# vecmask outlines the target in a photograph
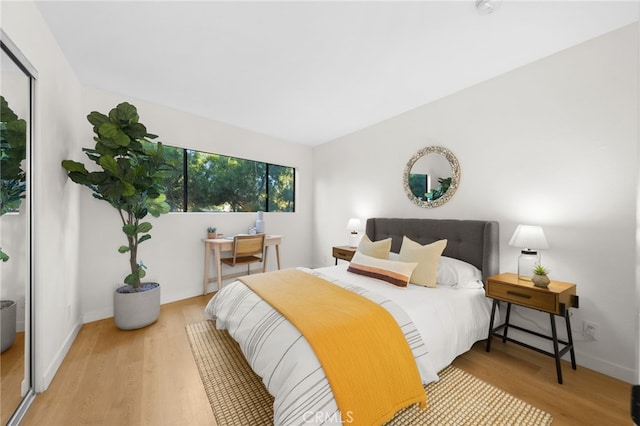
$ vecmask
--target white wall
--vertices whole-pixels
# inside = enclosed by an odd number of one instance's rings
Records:
[[[57,370],[81,325],[80,318],[80,292],[77,276],[79,207],[78,202],[79,188],[69,183],[60,165],[60,161],[78,148],[79,129],[77,117],[81,115],[81,86],[35,5],[32,1],[10,2],[2,1],[1,25],[5,32],[39,73],[35,93],[35,140],[33,145],[34,167],[34,205],[35,258],[36,328],[35,388],[39,392],[45,390]]]
[[[307,146],[291,143],[121,95],[85,87],[82,114],[77,120],[85,120],[83,125],[82,146],[93,147],[93,135],[91,126],[84,118],[88,112],[95,110],[105,113],[122,101],[128,101],[137,107],[141,122],[165,144],[296,167],[296,213],[265,213],[266,233],[285,235],[280,248],[282,267],[309,266],[311,261],[312,171],[312,149]],[[246,231],[255,223],[256,213],[171,213],[156,219],[149,215],[149,221],[153,224],[152,239],[141,246],[139,257],[148,267],[146,280],[160,282],[162,286],[162,304],[202,294],[204,248],[201,238],[205,237],[207,226],[216,226],[219,232],[229,235]],[[82,305],[84,322],[113,316],[112,291],[121,284],[128,271],[128,255],[118,254],[117,248],[126,243],[117,212],[106,203],[93,198],[84,187],[81,196],[81,230],[80,281],[82,285]],[[86,163],[85,155],[78,149],[69,157]],[[270,270],[275,268],[275,251],[270,249],[268,265]]]
[[[518,251],[507,243],[517,224],[542,224],[551,248],[542,253],[543,264],[551,270],[551,278],[577,283],[581,307],[572,312],[578,363],[631,382],[636,368],[635,361],[637,311],[635,289],[635,215],[638,174],[638,25],[632,25],[526,66],[314,149],[314,265],[331,265],[331,245],[347,243],[345,225],[350,217],[411,217],[498,220],[501,227],[501,271],[516,271]],[[407,161],[418,149],[432,144],[448,147],[459,159],[462,175],[459,189],[450,202],[435,209],[421,209],[410,202],[403,191],[402,174]],[[515,320],[527,325],[549,330],[548,316],[519,309]],[[583,319],[598,323],[598,341],[580,341]]]

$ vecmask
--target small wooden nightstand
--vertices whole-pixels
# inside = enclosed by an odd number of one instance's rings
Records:
[[[332,250],[332,255],[335,259],[335,265],[337,265],[339,259],[347,261],[351,261],[357,249],[356,247],[344,246],[334,246]]]
[[[555,358],[558,383],[563,384],[560,358],[569,351],[570,352],[572,367],[575,371],[576,365],[569,311],[571,307],[578,308],[578,297],[576,293],[576,284],[557,281],[552,281],[547,288],[535,286],[531,281],[521,280],[514,273],[506,273],[488,277],[485,289],[486,296],[492,298],[493,302],[486,351],[490,351],[492,336],[502,337],[503,343],[509,341]],[[552,336],[548,336],[543,334],[510,324],[510,313],[512,304],[549,313],[551,326]],[[507,336],[509,327],[553,341],[554,352],[552,353],[513,339]],[[496,307],[500,301],[508,302],[505,323],[494,328],[493,324]],[[555,315],[564,317],[567,331],[567,341],[558,339],[555,322]],[[499,329],[504,329],[502,334],[498,333]],[[559,344],[565,345],[559,350]]]

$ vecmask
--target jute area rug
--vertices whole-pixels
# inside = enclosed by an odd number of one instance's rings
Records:
[[[237,344],[226,331],[216,330],[214,321],[205,321],[187,325],[186,330],[194,357],[218,426],[261,425],[273,425],[273,398],[266,390],[260,378],[250,368]],[[530,405],[519,399],[453,366],[449,366],[439,374],[441,381],[424,386],[428,396],[428,408],[422,411],[412,405],[397,413],[387,426],[423,425],[549,425],[552,421],[551,415]]]

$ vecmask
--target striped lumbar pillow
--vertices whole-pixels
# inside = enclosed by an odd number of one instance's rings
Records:
[[[413,272],[418,263],[410,262],[401,262],[375,258],[364,254],[360,252],[356,252],[348,268],[349,272],[355,273],[384,281],[398,287],[406,287]]]

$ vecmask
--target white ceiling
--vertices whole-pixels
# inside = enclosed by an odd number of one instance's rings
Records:
[[[496,13],[481,16],[475,9],[475,0],[462,1],[352,2],[141,1],[38,1],[37,5],[82,83],[138,98],[294,142],[316,145],[358,130],[638,20],[638,1],[534,1],[504,0]]]

